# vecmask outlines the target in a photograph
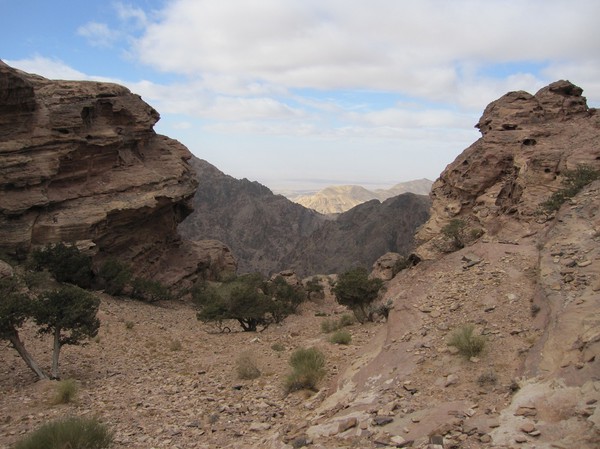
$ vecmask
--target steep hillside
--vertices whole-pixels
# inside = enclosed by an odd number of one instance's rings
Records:
[[[600,118],[594,109],[588,109],[580,88],[562,80],[539,91],[535,96],[522,92],[511,92],[487,107],[479,124],[483,137],[461,154],[442,174],[433,189],[433,216],[418,235],[429,238],[418,252],[430,259],[400,273],[388,285],[384,300],[395,302],[386,327],[337,379],[332,393],[316,411],[307,434],[316,439],[330,436],[365,441],[365,428],[373,429],[370,438],[387,445],[425,447],[432,436],[446,448],[597,448],[600,444],[600,279],[600,181],[595,181],[561,207],[559,213],[539,213],[540,203],[561,187],[562,171],[584,163],[600,171]],[[439,253],[444,237],[438,231],[453,218],[484,230],[484,235],[458,252]],[[462,357],[448,344],[453,333],[467,324],[474,325],[474,334],[486,340],[483,352],[473,358]]]
[[[330,186],[316,193],[308,195],[304,195],[294,198],[293,201],[324,214],[335,214],[344,212],[362,203],[375,199],[382,201],[395,196],[405,193],[411,193],[427,195],[431,189],[432,181],[425,179],[399,183],[388,189],[379,189],[372,191],[356,185]]]
[[[351,266],[359,265],[370,267],[379,256],[391,251],[406,254],[412,249],[414,231],[428,218],[429,200],[425,197],[409,194],[390,199],[383,203],[373,200],[356,207],[332,220],[291,201],[280,195],[275,195],[265,186],[245,179],[239,180],[225,174],[207,162],[193,157],[190,163],[197,173],[199,185],[193,201],[194,212],[180,224],[179,229],[183,236],[190,239],[216,239],[225,243],[231,248],[238,261],[240,272],[275,272],[291,268],[301,275],[309,275],[315,273],[334,273]]]
[[[188,239],[215,239],[225,242],[232,250],[238,260],[240,273],[257,271],[267,273],[284,269],[280,262],[297,243],[300,239],[309,235],[321,226],[326,219],[319,214],[292,202],[280,195],[275,195],[265,186],[245,179],[239,180],[225,174],[206,161],[194,158],[189,162],[196,172],[199,185],[193,200],[194,212],[179,225],[179,232]]]
[[[176,230],[177,224],[191,211],[190,202],[197,184],[194,174],[186,161],[192,156],[187,149],[177,141],[154,133],[153,126],[159,119],[159,113],[124,87],[108,83],[65,81],[53,81],[13,69],[0,61],[0,250],[22,258],[32,247],[60,241],[74,243],[95,253],[97,259],[112,255],[133,263],[134,269],[170,284],[177,283],[206,269],[216,258],[233,268],[235,264],[228,249],[217,242],[202,244],[181,241]]]
[[[291,253],[284,260],[284,264],[304,276],[317,273],[337,273],[354,266],[371,267],[376,260],[386,252],[395,252],[407,255],[413,247],[413,236],[417,228],[425,222],[429,216],[430,200],[426,197],[407,193],[387,200],[381,203],[377,200],[372,200],[357,206],[347,212],[340,214],[336,220],[324,223],[322,227],[306,238],[301,240]]]

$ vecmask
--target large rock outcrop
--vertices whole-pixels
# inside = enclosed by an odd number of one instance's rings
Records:
[[[593,181],[550,216],[536,214],[540,203],[561,187],[561,173],[583,163],[600,170],[600,119],[594,110],[588,109],[578,87],[562,80],[539,91],[535,96],[522,92],[510,93],[489,105],[478,125],[484,136],[463,152],[442,174],[433,188],[432,217],[419,235],[430,240],[418,250],[433,257],[403,271],[387,283],[383,300],[394,302],[386,325],[340,374],[328,397],[317,410],[306,434],[315,439],[331,434],[349,439],[362,437],[362,429],[373,430],[375,439],[389,446],[397,444],[425,447],[434,439],[447,447],[479,448],[556,447],[598,448],[600,443],[600,249],[600,181]],[[458,251],[442,254],[435,251],[441,225],[456,217],[486,229],[487,234]],[[456,329],[465,329],[466,324],[474,325],[474,333],[485,340],[485,349],[475,357],[461,357],[449,343]],[[355,425],[351,428],[343,427],[350,419]]]
[[[482,132],[482,137],[470,146],[447,167],[432,187],[431,197],[433,202],[430,219],[416,237],[424,243],[439,235],[439,230],[453,218],[463,219],[472,226],[485,230],[490,236],[497,234],[502,238],[502,230],[513,231],[504,225],[508,218],[518,218],[522,224],[539,221],[539,205],[555,191],[562,187],[562,172],[573,169],[582,164],[600,167],[600,147],[597,143],[600,137],[600,118],[595,109],[588,108],[582,89],[567,81],[556,81],[533,95],[523,91],[511,92],[488,105],[476,126]],[[420,255],[433,258],[436,253],[434,241],[419,248]]]
[[[180,142],[154,133],[153,126],[159,119],[159,113],[123,86],[108,83],[69,81],[53,81],[13,69],[0,61],[0,250],[17,255],[24,255],[33,247],[59,241],[90,245],[99,258],[112,254],[132,263],[135,270],[172,284],[191,274],[172,267],[167,276],[162,260],[172,260],[169,251],[185,252],[188,257],[186,270],[196,270],[193,260],[197,259],[200,269],[206,265],[207,253],[180,239],[176,231],[178,223],[191,212],[190,200],[197,186],[196,178],[187,161],[192,155]],[[231,257],[227,247],[220,245],[221,259]]]

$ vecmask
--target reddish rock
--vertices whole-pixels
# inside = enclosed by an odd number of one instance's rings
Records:
[[[584,164],[600,169],[600,148],[596,143],[600,138],[600,118],[595,109],[588,108],[581,89],[568,81],[557,81],[542,89],[534,95],[521,91],[509,93],[488,105],[476,126],[483,136],[469,147],[448,166],[433,185],[431,195],[432,202],[431,217],[416,236],[423,244],[417,252],[421,256],[432,259],[439,251],[432,240],[439,236],[439,231],[455,217],[465,221],[468,229],[474,232],[480,229],[494,235],[501,231],[503,220],[508,216],[525,221],[533,221],[541,203],[562,186],[561,172]]]

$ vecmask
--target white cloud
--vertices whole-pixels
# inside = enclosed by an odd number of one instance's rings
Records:
[[[600,15],[600,2],[588,0],[574,0],[568,3],[557,0],[516,0],[476,2],[472,0],[403,2],[391,0],[309,0],[282,2],[278,0],[230,0],[224,3],[205,0],[175,0],[165,5],[160,18],[149,25],[134,47],[140,60],[164,71],[216,79],[226,75],[233,84],[266,86],[271,85],[286,89],[301,87],[320,89],[359,88],[401,92],[435,101],[456,102],[466,107],[482,107],[502,92],[506,79],[491,73],[464,78],[463,67],[474,66],[482,69],[495,64],[530,62],[546,64],[557,59],[577,65],[590,64],[596,71],[600,66],[600,43],[595,22]],[[535,73],[523,73],[520,78],[526,89],[540,84]],[[473,81],[481,82],[488,97],[477,100],[470,90]]]
[[[124,22],[132,22],[138,27],[145,27],[148,23],[148,18],[146,13],[141,8],[137,8],[132,6],[128,4],[124,4],[120,2],[115,2],[113,5],[119,19]]]
[[[111,29],[107,24],[92,21],[80,26],[77,30],[77,34],[86,38],[91,45],[99,47],[110,47],[119,39],[120,35],[118,31]]]
[[[16,60],[4,60],[8,65],[30,73],[34,73],[49,79],[74,80],[87,80],[105,82],[115,82],[119,83],[118,79],[89,75],[75,69],[60,60],[37,55],[31,58]]]

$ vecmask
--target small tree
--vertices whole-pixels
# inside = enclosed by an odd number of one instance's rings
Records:
[[[306,291],[310,299],[318,299],[316,298],[322,299],[324,294],[324,288],[320,281],[319,277],[314,276],[306,282]]]
[[[274,305],[270,299],[260,288],[260,282],[258,278],[254,277],[244,277],[239,284],[232,289],[229,298],[229,313],[232,318],[238,321],[244,331],[256,331],[258,326],[262,326],[264,330],[272,321],[270,314],[273,311]]]
[[[91,257],[81,253],[79,249],[73,245],[68,246],[60,242],[32,252],[33,268],[40,271],[46,268],[54,277],[59,282],[66,282],[74,284],[84,288],[90,288],[93,274],[91,268],[92,266]]]
[[[36,303],[34,313],[35,321],[41,328],[38,332],[51,334],[53,337],[52,378],[59,378],[59,358],[61,347],[66,344],[75,345],[83,344],[85,339],[96,336],[100,325],[97,315],[100,301],[91,294],[75,286],[64,286],[56,290],[45,293]]]
[[[466,229],[466,224],[464,220],[458,219],[453,219],[441,229],[442,234],[450,241],[452,245],[454,250],[464,248],[466,241],[465,231]]]
[[[9,341],[12,346],[18,353],[32,371],[37,375],[39,379],[48,379],[47,374],[41,369],[25,347],[19,335],[18,330],[23,324],[32,314],[32,301],[28,295],[23,292],[23,287],[16,277],[8,277],[0,280],[0,339]]]
[[[340,275],[333,291],[336,297],[337,302],[350,308],[359,322],[371,321],[373,318],[372,314],[368,312],[368,307],[378,296],[380,290],[383,285],[383,281],[377,278],[369,279],[367,270],[360,267],[349,270]]]
[[[110,295],[117,296],[122,294],[126,286],[130,281],[132,276],[130,266],[114,258],[108,258],[102,265],[98,274],[100,286],[103,287],[105,292]]]
[[[258,273],[254,273],[241,276],[224,283],[216,283],[202,282],[193,289],[192,293],[193,299],[198,308],[197,318],[204,322],[216,322],[220,328],[224,320],[237,320],[244,331],[256,331],[259,326],[264,329],[274,322],[279,322],[294,311],[304,297],[302,293],[287,284],[284,279],[276,280],[270,284]]]
[[[272,312],[275,322],[278,323],[294,312],[295,313],[300,304],[305,300],[306,296],[303,288],[298,288],[291,285],[281,276],[277,276],[274,280],[268,283],[267,288],[267,292],[273,301]]]

